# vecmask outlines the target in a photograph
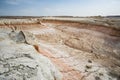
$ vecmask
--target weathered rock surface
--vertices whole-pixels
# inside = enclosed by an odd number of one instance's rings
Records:
[[[3,35],[4,32],[10,35],[5,37],[5,39],[1,37],[0,39],[1,43],[0,44],[2,48],[1,52],[3,51],[3,47],[7,44],[7,46],[10,45],[10,48],[5,51],[8,53],[10,52],[10,49],[18,54],[18,52],[25,50],[25,54],[22,53],[21,54],[23,54],[22,61],[21,60],[21,55],[20,58],[15,63],[16,66],[17,62],[21,63],[23,60],[23,56],[25,59],[24,58],[24,63],[28,65],[29,64],[28,59],[33,60],[32,58],[34,58],[32,54],[28,55],[29,51],[31,52],[32,49],[33,53],[35,49],[39,52],[44,56],[45,56],[54,63],[59,70],[63,75],[63,80],[120,80],[120,32],[119,19],[99,18],[98,19],[94,18],[85,18],[84,17],[82,22],[80,19],[80,21],[76,18],[67,18],[69,19],[63,18],[59,19],[59,17],[56,21],[53,17],[53,19],[46,19],[42,21],[42,23],[36,22],[38,23],[33,24],[29,23],[23,23],[20,19],[19,21],[15,21],[14,19],[3,21],[4,25],[1,24],[0,27],[3,28],[8,27],[13,29],[11,30],[22,30],[22,32],[6,32],[2,30],[1,30]],[[4,59],[2,56],[1,61],[5,60],[4,62],[8,59],[9,59],[10,63],[10,65],[13,59],[6,58]],[[38,39],[38,43],[36,45],[36,41],[33,36],[33,33]],[[15,68],[10,68],[10,72],[11,71]],[[13,50],[17,48],[17,52]],[[30,61],[30,64],[35,64]],[[6,69],[2,68],[1,72],[2,71]],[[54,72],[53,67],[52,69],[53,70],[49,69]],[[19,71],[16,72],[17,76]],[[10,23],[9,25],[9,21],[14,23]],[[13,46],[17,47],[13,49]],[[35,60],[39,60],[36,57]],[[28,50],[28,47],[32,47],[30,48]],[[47,75],[46,71],[43,74],[45,73]],[[22,49],[21,47],[20,45],[22,45]],[[26,57],[30,57],[26,59]],[[43,65],[44,68],[44,64],[40,64]],[[18,56],[17,56],[18,58],[20,54]],[[24,45],[24,50],[23,48]],[[33,48],[34,45],[34,50]],[[20,46],[20,51],[19,49]],[[34,68],[36,67],[31,67]]]
[[[37,52],[34,48],[33,46],[26,44],[24,39],[25,39],[22,32],[16,33],[11,33],[11,31],[6,29],[0,29],[0,80],[62,80],[62,76],[58,69],[52,64],[50,60],[45,57]],[[17,39],[16,37],[17,35]]]

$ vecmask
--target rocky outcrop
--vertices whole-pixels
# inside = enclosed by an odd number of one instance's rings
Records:
[[[10,32],[12,31],[6,29],[2,29],[0,35],[0,65],[1,63],[0,69],[1,67],[0,73],[1,71],[0,79],[8,79],[8,78],[12,79],[16,78],[21,80],[21,78],[29,80],[35,80],[39,78],[45,80],[60,80],[58,79],[67,80],[119,80],[120,78],[120,32],[119,19],[99,18],[67,18],[67,20],[62,18],[59,21],[59,17],[57,20],[53,18],[54,19],[44,19],[41,24],[41,22],[38,22],[34,24],[24,23],[22,21],[23,19],[21,20],[16,19],[16,22],[14,19],[3,21],[5,24],[0,26],[2,28],[10,28],[14,31]],[[59,72],[60,71],[63,75],[63,78],[61,78],[61,74]],[[26,23],[29,19],[25,19]],[[13,23],[9,25],[9,21]],[[55,68],[55,65],[59,70],[59,71]],[[21,31],[15,31],[17,30],[23,30]],[[36,35],[37,39],[35,37]],[[80,20],[83,19],[82,21]],[[39,53],[41,54],[36,54]]]
[[[25,36],[23,36],[23,32],[11,32],[10,30],[4,29],[0,29],[0,80],[62,80],[62,76],[58,69],[52,64],[50,60],[43,56],[44,55],[38,54],[38,53],[32,45],[26,44]],[[28,41],[27,43],[31,42],[28,40],[27,40]]]
[[[33,19],[29,18],[27,19],[0,19],[0,25],[18,25],[31,24],[41,24],[40,20],[38,19]]]

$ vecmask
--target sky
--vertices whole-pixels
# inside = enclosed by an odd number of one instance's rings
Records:
[[[120,15],[120,0],[0,0],[0,16],[96,16],[100,15],[104,16],[111,15]]]

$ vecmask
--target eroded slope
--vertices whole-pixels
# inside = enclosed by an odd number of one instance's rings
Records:
[[[29,24],[25,24],[19,25],[17,24],[13,25],[13,24],[8,27],[16,27],[16,30],[20,30],[27,31],[34,34],[38,39],[39,40],[39,44],[38,45],[39,49],[38,49],[41,54],[47,57],[52,61],[54,65],[59,68],[59,69],[63,75],[63,79],[66,80],[113,80],[119,80],[120,78],[120,60],[119,62],[120,56],[120,34],[119,25],[114,25],[117,27],[112,26],[111,28],[110,24],[106,26],[107,22],[101,19],[101,20],[95,19],[94,22],[94,24],[88,24],[92,21],[90,21],[86,23],[84,19],[84,23],[79,21],[75,21],[55,20],[51,20],[45,19],[47,20],[43,20],[42,23],[38,24],[39,23]],[[6,26],[7,28],[8,26],[9,25],[2,25],[2,27]],[[98,21],[97,25],[95,22],[95,21]],[[109,20],[112,21],[108,23],[110,23],[113,21]],[[118,21],[117,24],[119,21],[118,19]]]

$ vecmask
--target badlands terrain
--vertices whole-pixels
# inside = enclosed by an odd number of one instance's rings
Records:
[[[110,17],[3,17],[5,18],[0,18],[0,80],[120,80],[120,18]]]

